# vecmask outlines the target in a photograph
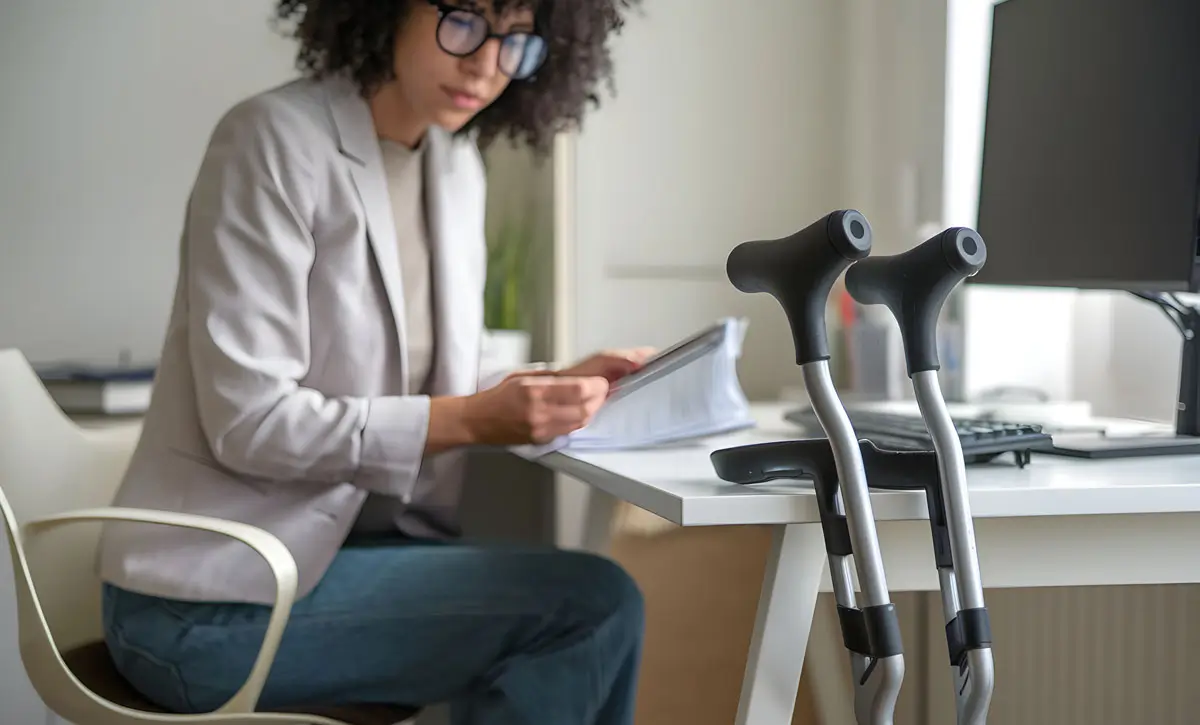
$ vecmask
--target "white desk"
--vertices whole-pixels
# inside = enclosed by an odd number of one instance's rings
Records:
[[[1024,470],[1005,460],[967,468],[983,580],[986,587],[1020,587],[1200,583],[1200,456],[1093,461],[1038,455]],[[692,444],[638,451],[553,453],[538,459],[544,465],[592,486],[586,546],[603,551],[616,499],[621,499],[683,526],[760,524],[776,526],[775,541],[765,577],[738,713],[738,725],[774,725],[790,722],[818,592],[831,590],[816,500],[810,484],[800,481],[744,486],[723,482],[714,474],[708,455],[718,448],[794,438],[797,431],[781,418],[788,405],[755,406],[756,429]],[[923,492],[875,492],[872,496],[891,591],[935,591],[938,586]],[[844,657],[842,650],[824,646],[822,655]],[[848,690],[841,695],[848,707],[852,697]]]

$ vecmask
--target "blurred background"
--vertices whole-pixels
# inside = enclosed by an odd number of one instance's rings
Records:
[[[489,150],[489,353],[495,361],[568,360],[601,347],[668,344],[726,315],[744,315],[750,322],[738,371],[752,401],[796,397],[801,384],[786,323],[773,299],[734,291],[724,275],[725,256],[740,241],[786,236],[835,208],[857,208],[872,221],[876,253],[898,253],[947,225],[975,223],[991,3],[987,0],[647,0],[615,43],[616,90],[577,132],[561,136],[550,159],[537,160],[526,149],[500,145]],[[209,134],[220,113],[250,94],[293,78],[293,45],[271,29],[272,0],[2,0],[0,15],[0,348],[19,348],[35,365],[66,361],[154,363],[162,339],[173,290],[183,207]],[[1200,598],[1195,586],[997,592],[990,596],[1000,672],[991,725],[1197,722],[1200,632],[1193,620]],[[975,287],[955,296],[945,323],[956,362],[942,376],[947,395],[960,401],[1014,386],[1063,403],[1085,402],[1096,414],[1174,420],[1180,335],[1153,307],[1120,293]],[[685,532],[654,524],[618,535],[615,552],[644,580],[650,603],[652,634],[639,724],[732,722],[767,539],[758,531]],[[469,520],[485,535],[570,544],[580,536],[582,486],[510,461],[503,496],[492,486],[471,492]],[[904,724],[953,723],[937,607],[917,606],[922,595],[900,595],[911,651],[925,652],[926,672],[913,663],[900,716]],[[11,590],[0,589],[0,725],[33,725],[44,720],[17,661]],[[866,382],[843,364],[837,371],[845,395],[886,385],[895,365]],[[696,632],[723,631],[697,651]],[[840,336],[840,317],[831,305],[830,334]],[[813,712],[798,707],[796,721],[818,723]]]

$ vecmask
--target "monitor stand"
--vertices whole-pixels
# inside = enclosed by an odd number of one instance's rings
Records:
[[[1059,434],[1054,435],[1054,447],[1044,453],[1095,459],[1141,457],[1164,455],[1200,455],[1200,310],[1182,301],[1175,295],[1134,292],[1136,296],[1157,304],[1180,331],[1183,337],[1181,370],[1175,434],[1126,435],[1122,436]]]

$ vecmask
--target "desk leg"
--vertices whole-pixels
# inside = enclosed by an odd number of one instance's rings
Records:
[[[607,554],[610,549],[613,522],[616,514],[618,502],[617,498],[597,488],[589,487],[585,506],[582,548],[587,551],[598,554]]]
[[[791,725],[799,684],[822,576],[827,563],[820,524],[793,524],[774,527],[772,546],[767,564],[736,720],[737,725]]]

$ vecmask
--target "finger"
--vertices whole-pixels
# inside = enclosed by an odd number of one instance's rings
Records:
[[[586,426],[587,421],[573,417],[567,420],[550,420],[539,426],[535,433],[534,437],[543,439],[547,442],[551,441],[558,437],[568,435]]]
[[[609,384],[606,378],[596,376],[586,377],[559,377],[547,382],[544,392],[544,400],[548,403],[555,405],[578,405],[597,398],[604,398],[607,394]]]
[[[627,351],[628,357],[639,364],[643,363],[649,358],[657,352],[656,348],[648,346],[638,347]]]
[[[605,357],[593,361],[592,366],[594,372],[611,383],[636,371],[642,364],[626,357]]]
[[[505,380],[522,378],[541,377],[552,377],[558,374],[556,371],[547,369],[527,369],[514,371],[505,376]]]
[[[541,425],[558,428],[563,427],[574,429],[585,426],[592,421],[604,401],[595,402],[588,401],[569,404],[547,405],[539,412],[538,419]]]
[[[607,395],[603,398],[594,400],[585,404],[584,426],[590,424],[594,419],[606,401]]]
[[[544,425],[559,426],[565,426],[572,430],[585,426],[591,422],[599,410],[607,399],[607,385],[598,385],[594,395],[585,394],[577,399],[569,399],[563,402],[557,402],[547,398],[542,401],[540,410],[538,411],[539,419]]]
[[[645,363],[654,353],[656,349],[649,347],[641,347],[613,352],[606,360],[608,368],[619,375],[627,375],[642,367]]]

